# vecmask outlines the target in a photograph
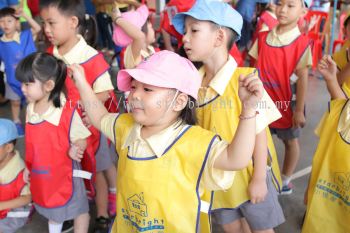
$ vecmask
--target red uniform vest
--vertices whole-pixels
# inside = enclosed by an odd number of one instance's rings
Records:
[[[30,172],[30,189],[32,194],[32,198],[35,203],[46,208],[53,208],[65,205],[70,199],[73,193],[73,184],[72,180],[73,176],[73,162],[68,153],[70,146],[69,134],[74,111],[75,109],[70,107],[68,101],[63,108],[59,124],[60,125],[56,126],[46,121],[36,124],[26,123],[26,131],[25,138],[26,150],[25,163]]]
[[[93,175],[91,180],[84,179],[85,185],[89,192],[89,195],[93,197],[95,194],[94,185],[93,185],[95,177],[96,171],[96,164],[95,155],[99,147],[100,137],[100,132],[94,127],[90,125],[89,129],[92,135],[87,138],[87,147],[82,160],[81,163],[83,170],[85,170],[92,173]],[[104,59],[103,54],[99,53],[88,60],[80,64],[84,69],[87,81],[91,87],[97,79],[109,69],[109,66]],[[66,88],[67,92],[67,102],[70,102],[71,106],[75,106],[80,99],[80,95],[73,81],[70,77],[67,77],[65,83]],[[47,49],[47,53],[53,54],[53,45]],[[82,115],[82,110],[79,104],[77,108],[79,114]],[[114,104],[112,109],[117,109]],[[111,97],[115,99],[115,96]],[[116,102],[112,102],[113,104]]]
[[[5,184],[0,184],[0,202],[5,201],[11,200],[16,198],[19,197],[22,190],[25,185],[25,183],[23,179],[23,172],[25,170],[23,170],[21,171],[20,171],[15,179],[9,183]],[[5,210],[1,210],[0,213],[0,219],[4,219],[7,215],[7,214],[10,210],[11,209],[7,209]]]
[[[267,44],[266,39],[269,32],[261,32],[258,36],[258,59],[256,65],[257,69],[259,70],[261,79],[267,92],[275,103],[277,107],[282,115],[282,118],[270,124],[270,127],[274,128],[285,129],[292,127],[292,118],[293,114],[291,106],[292,94],[290,83],[290,78],[294,71],[300,59],[308,47],[310,42],[306,35],[301,35],[290,44],[285,46],[278,47],[274,47]]]

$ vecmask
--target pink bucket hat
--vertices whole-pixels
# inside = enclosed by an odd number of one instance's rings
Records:
[[[150,85],[167,88],[173,88],[178,90],[181,92],[191,96],[196,99],[201,83],[202,79],[198,71],[189,59],[184,58],[173,52],[163,50],[152,55],[142,62],[134,69],[125,69],[118,72],[117,79],[118,89],[122,91],[130,91],[132,78],[140,82]]]
[[[140,29],[145,23],[148,17],[149,13],[148,9],[146,5],[141,5],[140,7],[135,10],[137,11],[129,11],[124,13],[123,12],[121,17],[125,19]],[[115,44],[121,47],[125,47],[131,43],[132,39],[125,33],[123,29],[118,26],[114,26],[113,36],[113,40]]]

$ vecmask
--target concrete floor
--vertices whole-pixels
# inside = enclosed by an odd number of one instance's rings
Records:
[[[313,131],[327,107],[328,95],[323,81],[311,76],[309,79],[309,85],[307,97],[307,124],[303,131],[300,141],[301,151],[301,158],[296,171],[301,170],[310,166],[313,154],[317,145],[317,139],[314,134]],[[308,175],[306,175],[292,181],[295,187],[294,192],[290,195],[279,197],[287,221],[276,229],[276,233],[295,233],[300,232],[300,228],[302,223],[302,219],[305,209],[303,203],[304,191],[307,185]],[[35,214],[31,222],[18,232],[21,233],[43,233],[47,232],[47,223],[42,217],[37,214]],[[280,160],[280,165],[283,159],[284,148],[280,141],[275,137],[275,144]],[[10,108],[9,106],[0,108],[0,117],[10,117]],[[17,147],[23,155],[23,139],[20,139]],[[214,227],[214,232],[218,233],[222,232],[219,227]]]

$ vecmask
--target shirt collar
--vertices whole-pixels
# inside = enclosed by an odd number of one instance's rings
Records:
[[[46,112],[42,114],[41,115],[35,112],[34,111],[34,103],[30,103],[28,104],[27,113],[27,121],[31,122],[46,121],[56,126],[58,126],[60,121],[61,115],[63,111],[63,107],[62,106],[64,106],[66,102],[66,99],[62,93],[60,97],[60,98],[62,107],[58,108],[57,108],[52,105],[50,105],[50,106]]]
[[[123,146],[123,149],[128,148],[126,147],[132,146],[142,141],[146,142],[153,152],[158,158],[162,156],[167,148],[169,146],[170,146],[173,141],[172,139],[176,138],[177,135],[179,135],[185,125],[181,120],[179,120],[167,128],[156,134],[151,136],[147,139],[143,139],[141,136],[141,131],[142,125],[135,123],[134,127],[131,130]]]
[[[234,58],[230,55],[229,56],[227,61],[224,65],[215,75],[213,79],[210,81],[209,86],[210,87],[214,90],[220,95],[223,95],[229,82],[231,79],[232,75],[235,71],[237,67],[237,63]],[[201,67],[199,71],[200,75],[202,75],[203,78],[205,74],[205,72],[204,67]]]
[[[274,40],[276,39],[281,42],[281,44],[285,45],[288,44],[292,43],[301,33],[298,26],[295,27],[289,31],[282,34],[277,34],[277,27],[274,27],[272,30],[272,34],[271,34]]]
[[[53,55],[58,58],[62,60],[67,64],[70,65],[76,63],[81,63],[81,57],[82,59],[81,52],[84,51],[85,51],[87,46],[88,46],[85,40],[81,35],[77,35],[77,36],[79,39],[78,43],[73,46],[67,53],[63,55],[59,54],[57,46],[55,45],[53,49]]]
[[[5,35],[5,33],[1,38],[0,37],[1,41],[5,42],[9,42],[14,41],[18,43],[19,45],[20,43],[20,33],[16,31],[13,36],[12,38],[7,38]]]

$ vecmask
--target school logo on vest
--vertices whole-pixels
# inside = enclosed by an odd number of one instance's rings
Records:
[[[147,206],[144,202],[144,200],[143,193],[139,194],[136,194],[128,198],[128,207],[130,212],[137,214],[143,217],[147,217],[148,215],[147,210]]]
[[[133,228],[136,228],[138,232],[160,233],[164,233],[165,228],[164,223],[164,219],[159,216],[149,216],[149,209],[145,199],[143,193],[135,194],[127,198],[127,207],[121,209],[122,215],[124,220],[127,225]]]

